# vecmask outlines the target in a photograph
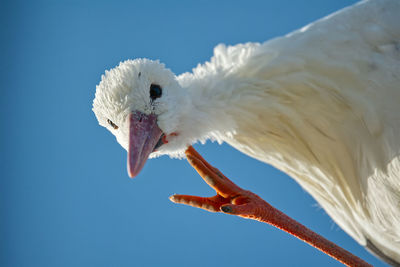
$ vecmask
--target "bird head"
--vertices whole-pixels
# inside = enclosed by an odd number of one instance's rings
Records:
[[[117,140],[128,152],[128,172],[131,178],[137,176],[148,158],[164,154],[175,156],[183,153],[189,142],[180,126],[183,117],[189,111],[190,101],[187,91],[180,86],[174,74],[161,63],[146,59],[137,59],[124,61],[118,66],[105,73],[96,89],[95,98],[93,102],[93,110],[100,124],[105,127],[115,135]]]

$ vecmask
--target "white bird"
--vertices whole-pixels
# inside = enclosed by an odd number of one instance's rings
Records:
[[[196,67],[192,72],[176,76],[160,62],[145,59],[127,60],[105,74],[96,89],[93,109],[100,124],[109,129],[128,152],[128,168],[131,177],[136,176],[148,158],[166,154],[175,157],[181,157],[188,146],[199,141],[204,142],[209,139],[227,143],[246,154],[274,166],[292,177],[313,196],[338,225],[356,240],[392,265],[400,265],[400,0],[371,0],[361,2],[321,19],[285,36],[262,43],[249,43],[233,46],[217,45],[210,61]]]

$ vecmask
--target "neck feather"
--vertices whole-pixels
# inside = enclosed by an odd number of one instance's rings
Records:
[[[208,74],[207,76],[197,77],[192,74],[184,74],[178,77],[182,87],[188,90],[191,105],[190,112],[182,118],[183,129],[192,136],[193,141],[199,141],[203,143],[209,139],[221,143],[228,137],[234,136],[236,125],[233,109],[237,106],[240,99],[235,96],[235,91],[238,87],[238,83],[237,79],[226,77],[222,79],[216,74]]]

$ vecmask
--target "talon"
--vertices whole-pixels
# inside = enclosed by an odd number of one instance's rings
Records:
[[[372,266],[364,261],[319,235],[309,229],[273,207],[257,195],[249,191],[244,190],[236,185],[218,170],[212,166],[206,161],[195,151],[193,147],[189,146],[185,153],[189,162],[196,170],[204,180],[208,184],[217,192],[216,196],[207,198],[194,196],[180,195],[173,195],[169,198],[172,202],[184,204],[214,212],[223,212],[227,214],[236,215],[245,218],[252,219],[267,223],[272,225],[291,234],[317,248],[343,263],[350,266]]]
[[[212,166],[203,158],[197,152],[191,145],[186,151],[187,160],[196,170],[207,184],[211,186],[217,193],[217,195],[208,198],[195,196],[179,195],[174,195],[170,197],[170,200],[175,203],[185,204],[191,206],[204,209],[213,212],[218,212],[233,213],[233,208],[229,206],[221,206],[228,204],[236,204],[238,200],[247,198],[246,191],[235,185],[216,168]],[[240,201],[238,202],[244,203],[244,201]]]
[[[233,210],[231,206],[222,206],[221,209],[224,213],[231,213]]]

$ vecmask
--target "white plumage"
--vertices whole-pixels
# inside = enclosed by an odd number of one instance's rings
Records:
[[[101,125],[108,127],[107,118],[119,126],[118,130],[109,128],[116,136],[121,145],[128,149],[128,114],[134,110],[158,115],[157,123],[169,141],[150,156],[166,154],[179,157],[187,146],[198,141],[211,139],[227,143],[250,156],[272,165],[293,177],[298,183],[314,197],[338,225],[361,244],[368,247],[393,264],[400,263],[400,0],[376,0],[362,2],[333,14],[288,35],[262,44],[250,43],[227,47],[223,45],[217,46],[210,61],[196,67],[192,73],[186,73],[176,77],[160,63],[143,59],[124,62],[106,74],[97,88],[93,109]],[[149,84],[159,84],[163,90],[163,96],[153,101],[149,99]]]

